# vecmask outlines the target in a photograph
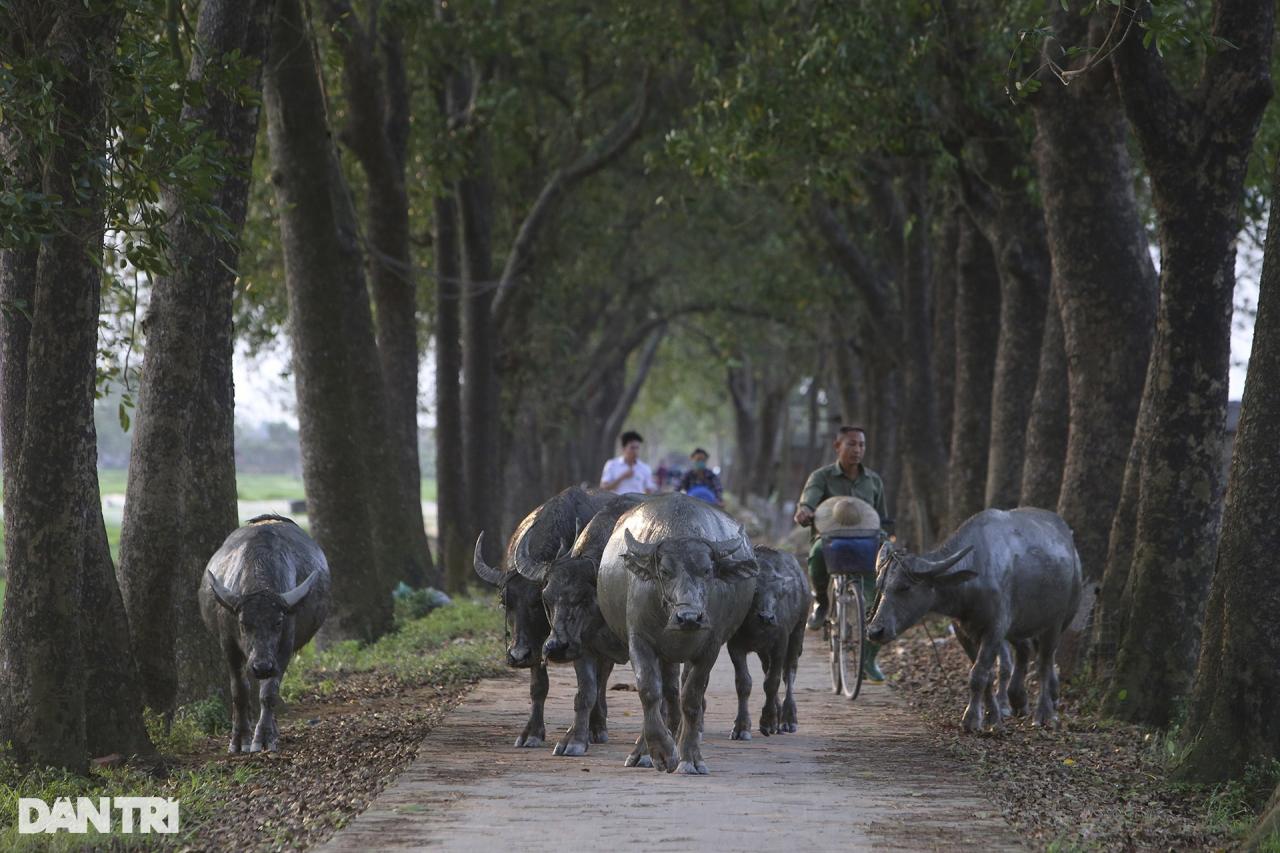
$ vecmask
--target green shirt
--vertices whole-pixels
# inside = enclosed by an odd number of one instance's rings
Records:
[[[887,515],[884,493],[884,485],[879,475],[859,462],[859,475],[851,480],[843,471],[837,462],[816,470],[810,475],[804,487],[799,504],[815,510],[824,499],[837,496],[861,498],[872,506],[883,521]]]

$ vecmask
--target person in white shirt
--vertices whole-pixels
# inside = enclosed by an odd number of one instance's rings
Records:
[[[652,494],[657,490],[650,466],[638,459],[639,452],[643,439],[639,434],[633,431],[628,431],[619,436],[623,454],[606,462],[601,475],[600,488],[617,494],[636,493]]]

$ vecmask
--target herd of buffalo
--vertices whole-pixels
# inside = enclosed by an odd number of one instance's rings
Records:
[[[554,755],[576,756],[607,740],[606,685],[615,665],[630,662],[643,708],[643,729],[625,764],[693,774],[708,772],[700,750],[706,686],[722,646],[729,646],[739,701],[731,738],[750,739],[748,653],[757,653],[766,678],[758,730],[767,735],[798,730],[794,685],[810,596],[808,577],[792,554],[750,542],[740,524],[713,505],[682,494],[621,495],[574,487],[557,494],[525,517],[510,538],[500,569],[482,560],[483,535],[475,546],[474,569],[481,579],[499,588],[509,633],[507,664],[531,670],[531,715],[514,745],[535,748],[547,741],[543,710],[548,688],[547,663],[573,663],[578,683],[573,724],[554,746]],[[1024,677],[1034,655],[1040,688],[1032,720],[1043,726],[1055,725],[1058,687],[1054,661],[1058,640],[1076,612],[1081,593],[1081,570],[1071,531],[1057,515],[1040,509],[987,510],[972,517],[935,551],[917,556],[887,542],[877,555],[878,603],[867,630],[871,641],[888,642],[931,612],[950,616],[971,660],[970,699],[962,720],[965,731],[976,731],[1029,709]],[[291,656],[314,636],[330,608],[330,573],[320,547],[290,519],[262,515],[233,533],[210,561],[200,592],[201,614],[225,651],[233,687],[231,752],[278,749],[278,687]],[[248,674],[259,681],[260,717],[250,740]]]

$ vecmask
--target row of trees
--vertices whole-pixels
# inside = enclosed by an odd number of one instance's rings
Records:
[[[594,479],[620,428],[637,416],[730,423],[732,489],[750,501],[791,500],[836,419],[866,424],[904,536],[925,546],[986,505],[1054,507],[1072,525],[1096,605],[1067,663],[1097,684],[1112,714],[1164,727],[1187,706],[1188,777],[1226,778],[1280,749],[1265,710],[1276,694],[1277,627],[1256,608],[1267,543],[1269,371],[1251,370],[1224,521],[1222,459],[1236,242],[1243,222],[1260,220],[1275,132],[1269,114],[1274,7],[1236,0],[1190,10],[1175,4],[900,2],[881,4],[736,0],[715,11],[619,0],[597,8],[256,0],[247,16],[237,4],[90,1],[5,10],[1,281],[4,329],[0,379],[9,587],[3,622],[4,730],[25,758],[82,768],[86,755],[145,749],[141,704],[164,710],[221,688],[215,650],[198,624],[194,593],[206,557],[236,524],[230,359],[235,336],[260,345],[287,331],[297,392],[309,523],[333,564],[338,605],[326,638],[372,639],[390,628],[388,589],[400,580],[463,587],[476,534],[503,530],[557,488]],[[150,296],[119,568],[113,572],[98,509],[91,426],[99,303],[124,306],[121,274],[142,273]],[[440,550],[428,549],[418,497],[418,364],[433,354]],[[1265,270],[1254,365],[1265,363],[1274,267]]]

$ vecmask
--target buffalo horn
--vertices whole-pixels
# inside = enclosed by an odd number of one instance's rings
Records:
[[[525,570],[526,571],[531,569],[534,563],[530,551],[530,536],[527,530],[522,533],[517,544],[514,556],[514,566],[517,571]]]
[[[493,585],[500,585],[503,573],[485,563],[482,556],[482,551],[484,532],[482,531],[477,539],[474,552],[473,567],[475,572],[482,580]]]
[[[739,550],[742,545],[742,530],[740,526],[738,532],[733,538],[709,543],[712,552],[713,558],[719,560],[727,558]]]
[[[304,599],[311,589],[319,575],[318,571],[313,570],[310,575],[293,589],[281,596],[282,599],[287,609],[292,611]]]
[[[206,571],[210,581],[212,590],[217,601],[229,610],[233,611],[237,611],[241,603],[241,596],[231,592],[218,578],[212,571],[207,569]]]
[[[624,540],[626,544],[626,552],[628,555],[640,558],[648,558],[653,556],[657,551],[658,547],[658,543],[642,543],[635,539],[629,530],[624,530]]]
[[[964,558],[974,549],[970,544],[954,554],[940,560],[933,561],[918,557],[914,560],[913,573],[920,576],[931,577],[939,576],[951,568]]]

